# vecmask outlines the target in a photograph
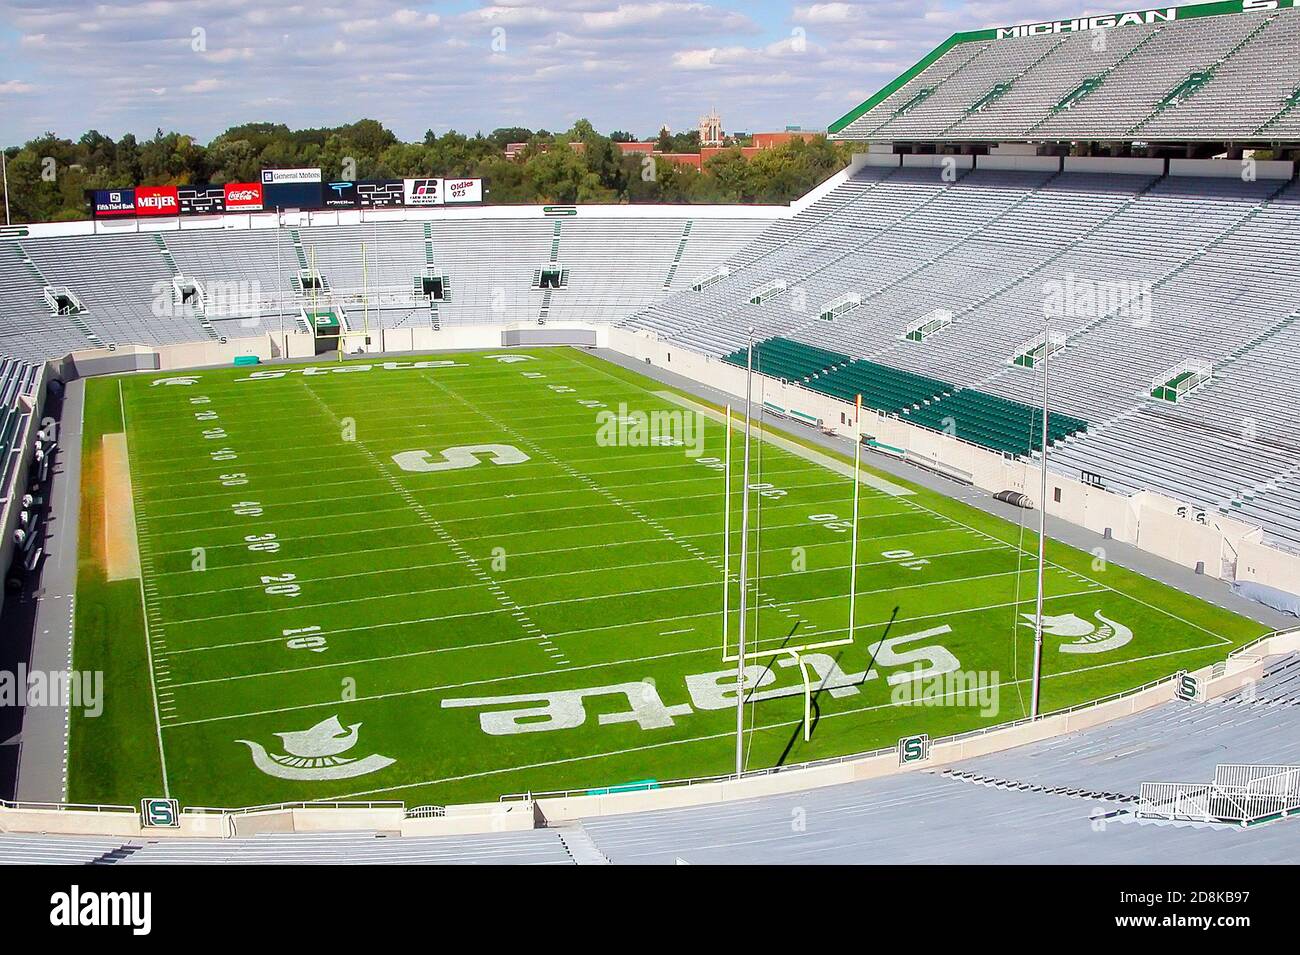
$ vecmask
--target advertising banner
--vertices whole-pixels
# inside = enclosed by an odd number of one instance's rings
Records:
[[[358,190],[357,183],[349,181],[334,181],[324,184],[322,189],[323,205],[326,209],[355,209],[358,205]]]
[[[177,216],[180,210],[177,186],[137,186],[134,191],[135,215],[142,217]]]
[[[294,168],[292,169],[263,169],[261,175],[261,180],[264,185],[281,184],[322,183],[321,168]]]
[[[404,205],[420,207],[437,206],[443,204],[440,179],[432,178],[428,179],[404,179]]]
[[[376,181],[363,181],[356,184],[359,205],[363,208],[392,208],[401,207],[404,203],[404,184],[402,180],[380,180]]]
[[[447,204],[460,203],[482,203],[483,184],[481,179],[443,179],[443,199]]]
[[[225,211],[224,201],[225,193],[224,187],[203,184],[178,188],[179,207],[181,215],[209,215],[220,214]]]
[[[264,205],[263,198],[263,188],[261,183],[229,183],[224,186],[224,204],[227,212],[250,212],[262,210]]]
[[[120,189],[118,190],[94,190],[91,199],[92,215],[98,218],[111,218],[135,216],[135,189]]]

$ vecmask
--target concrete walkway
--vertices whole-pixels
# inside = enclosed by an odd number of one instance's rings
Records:
[[[50,672],[71,670],[80,506],[81,449],[84,381],[69,382],[63,397],[57,448],[53,463],[45,547],[47,556],[42,564],[29,669]],[[46,706],[24,710],[15,798],[21,801],[61,802],[66,800],[69,711],[64,707]]]

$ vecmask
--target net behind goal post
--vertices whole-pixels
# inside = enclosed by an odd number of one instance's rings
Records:
[[[338,343],[338,351],[340,358],[346,355],[353,355],[379,349],[372,346],[376,334],[365,330],[343,330],[339,332]]]

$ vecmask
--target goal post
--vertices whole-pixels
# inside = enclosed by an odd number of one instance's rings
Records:
[[[805,742],[811,738],[811,685],[806,654],[854,643],[856,626],[856,598],[859,542],[862,428],[862,399],[859,393],[856,397],[853,423],[854,451],[852,487],[847,625],[841,636],[790,645],[786,643],[776,647],[748,646],[744,645],[748,565],[748,520],[742,520],[740,567],[740,615],[738,640],[733,646],[730,633],[730,605],[732,478],[732,432],[734,427],[730,404],[725,411],[725,450],[723,503],[724,515],[722,622],[722,662],[737,665],[737,704],[740,709],[747,694],[746,677],[749,667],[781,657],[789,657],[800,673],[804,687],[804,711],[803,726]],[[750,423],[746,416],[746,433],[742,509],[744,518],[748,518],[749,440]],[[737,775],[741,773],[740,752],[743,724],[738,712],[737,735]],[[758,606],[759,586],[755,578],[754,599],[756,611]]]

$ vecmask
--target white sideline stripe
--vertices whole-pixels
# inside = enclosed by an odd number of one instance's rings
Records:
[[[764,443],[806,460],[824,469],[836,474],[852,476],[853,468],[831,455],[805,446],[761,424],[756,424],[754,428]],[[887,480],[867,468],[860,468],[859,479],[861,483],[883,494],[893,497],[913,496],[916,492],[911,489]],[[724,415],[694,400],[665,391],[654,391],[655,396],[660,398],[725,424]],[[743,414],[740,419],[733,421],[731,425],[734,430],[744,430]]]
[[[144,587],[144,573],[138,579],[140,590],[142,617],[155,725],[164,797],[170,797],[168,774],[162,732],[162,719],[158,694],[158,679],[154,668],[153,649],[154,636],[150,632],[150,610]],[[127,438],[128,464],[130,448],[130,432],[126,413],[121,377],[117,381],[118,387],[119,407],[122,420],[123,433]],[[138,522],[136,526],[137,547],[144,555]],[[136,514],[141,516],[144,512],[136,501],[135,506]],[[132,490],[133,499],[135,492],[133,485]],[[146,561],[144,566],[148,566],[150,562]]]
[[[977,533],[987,538],[992,541],[996,541],[1000,546],[1010,548],[1014,550],[1017,549],[1015,546],[1005,541],[990,536],[981,532],[972,531],[972,533]],[[952,524],[959,523],[945,516],[940,518],[940,519],[946,523],[954,523]],[[1071,571],[1065,571],[1065,573],[1069,574],[1073,577],[1079,577]],[[952,528],[939,528],[934,532],[938,532],[944,530],[949,530]],[[827,542],[828,546],[830,546],[834,543],[843,543],[841,542]],[[1101,587],[1105,587],[1097,582],[1096,586]],[[1187,652],[1181,650],[1179,651],[1172,651],[1175,652]],[[1104,588],[1107,589],[1113,589],[1111,588]],[[1060,596],[1066,596],[1064,595],[1057,595]],[[1078,579],[1084,579],[1083,577]],[[1053,597],[1048,599],[1054,599]],[[992,549],[997,549],[995,548],[989,548]],[[1232,642],[1230,641],[1224,641],[1227,642]]]

